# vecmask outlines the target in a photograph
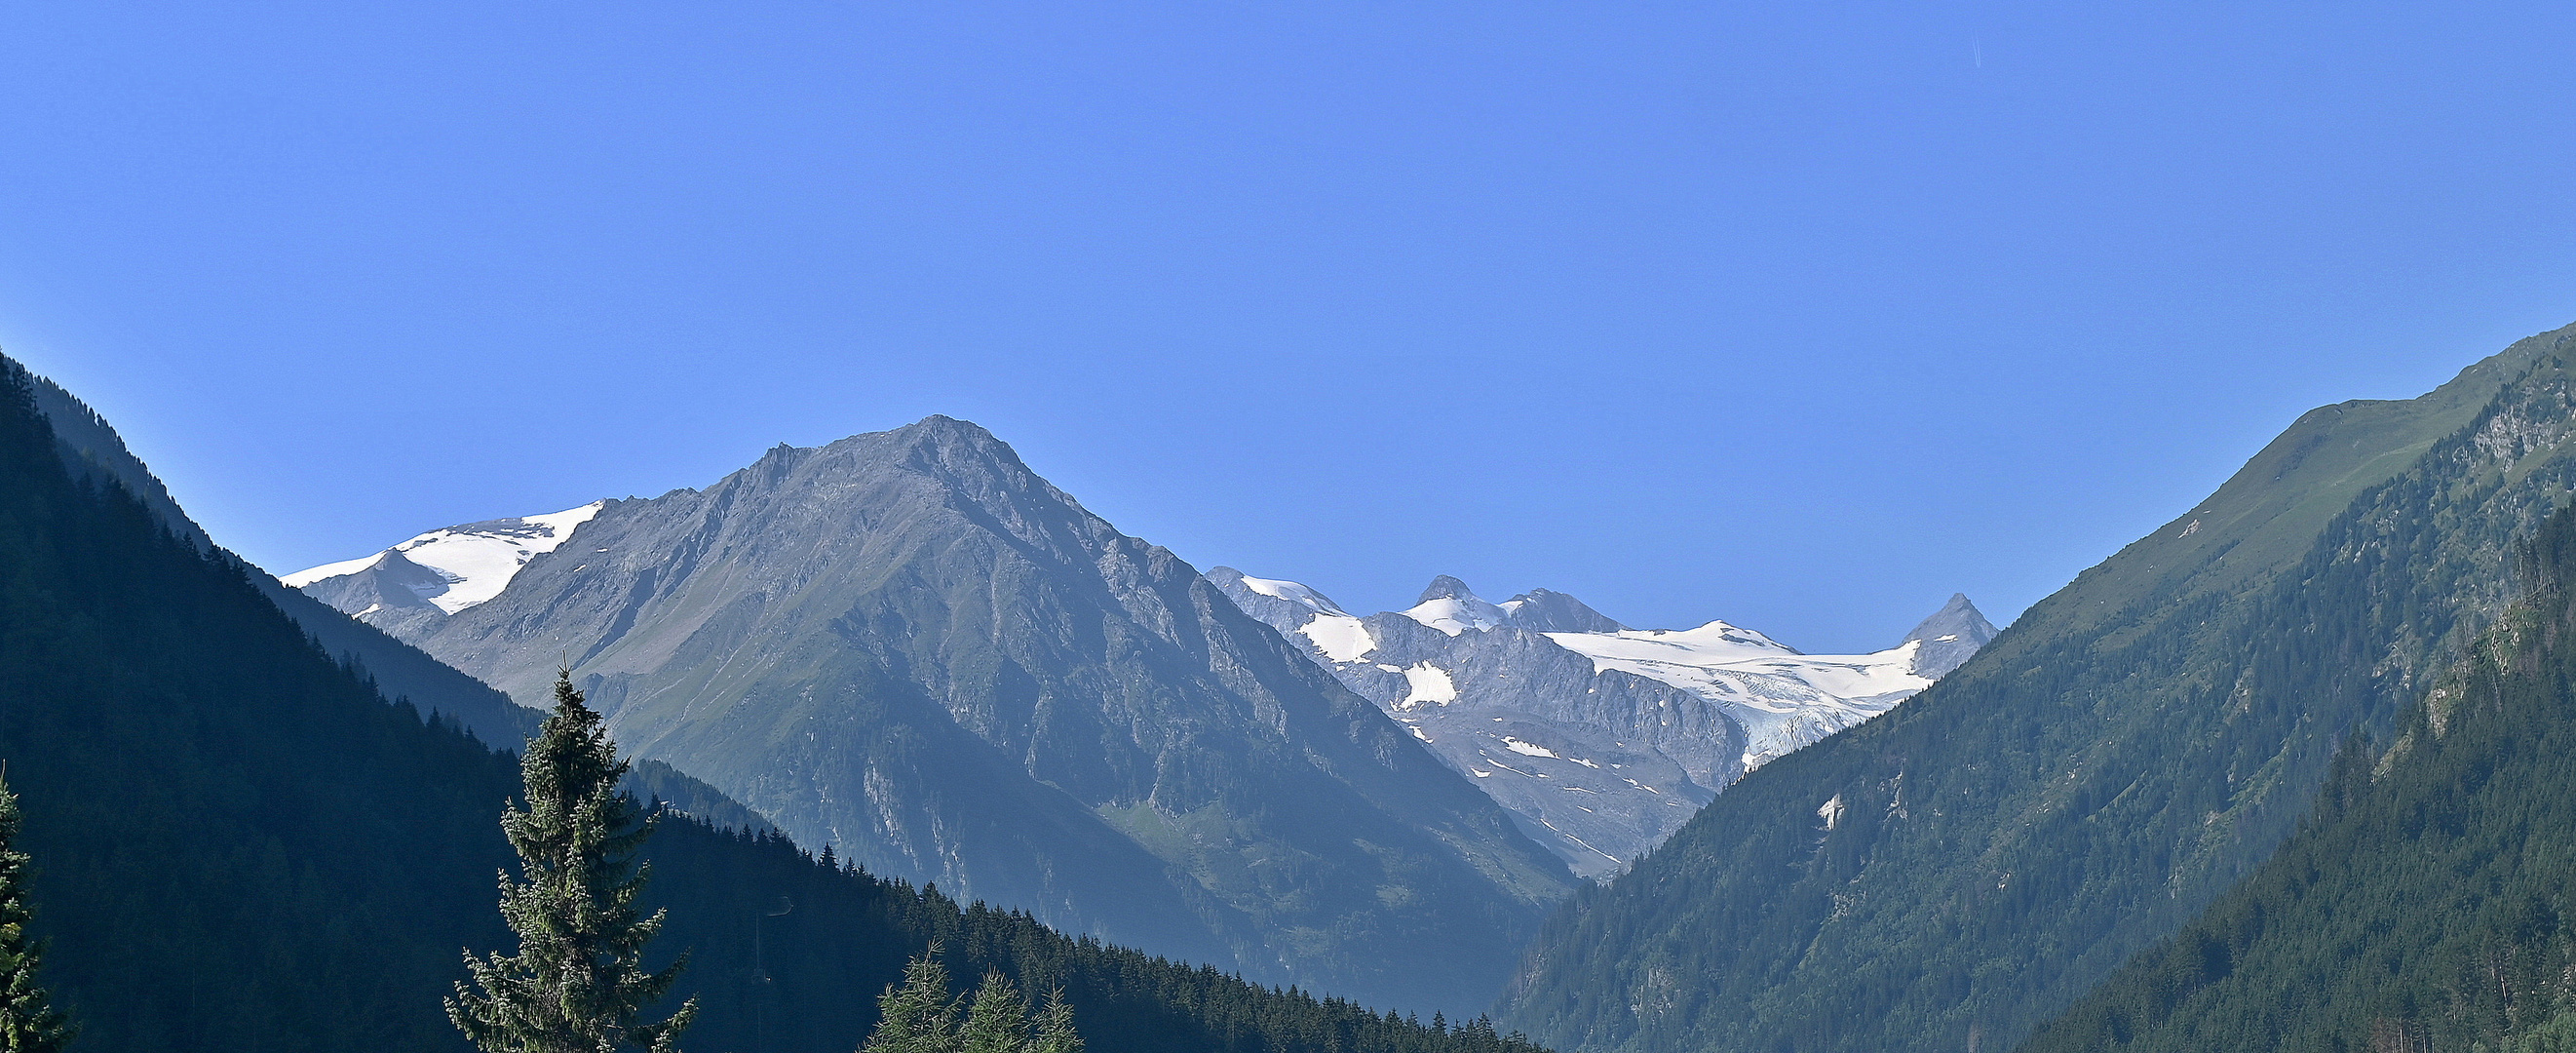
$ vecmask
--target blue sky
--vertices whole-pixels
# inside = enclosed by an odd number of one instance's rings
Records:
[[[1643,626],[1729,618],[1813,651],[1882,647],[1955,589],[2011,614],[2202,496],[2305,407],[2354,397],[2410,397],[2518,337],[2576,319],[2576,88],[2562,53],[2576,19],[2565,6],[1870,4],[573,5],[8,5],[0,31],[0,346],[100,407],[219,539],[273,570],[359,555],[433,526],[708,483],[781,440],[806,446],[940,412],[985,423],[1094,511],[1196,563],[1304,579],[1360,610],[1405,605],[1432,574],[1454,573],[1494,597],[1545,585]]]

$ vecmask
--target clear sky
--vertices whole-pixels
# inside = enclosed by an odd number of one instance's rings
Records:
[[[1681,626],[1720,616],[1813,651],[1879,648],[1960,589],[2001,620],[2190,504],[2310,405],[2418,393],[2515,338],[2576,320],[2576,9],[2565,5],[1804,3],[1344,4],[441,3],[0,6],[0,347],[101,408],[219,541],[278,571],[360,555],[432,527],[709,483],[780,440],[806,446],[943,413],[984,423],[1097,513],[1196,562],[1307,581],[1361,611],[1403,606],[1439,572],[1498,597],[1545,585],[1636,625]]]

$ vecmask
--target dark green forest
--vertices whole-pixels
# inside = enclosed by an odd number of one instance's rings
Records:
[[[335,661],[261,593],[243,563],[179,537],[113,478],[67,474],[23,368],[0,358],[0,751],[24,809],[37,933],[51,942],[44,980],[83,1030],[78,1050],[463,1050],[438,1001],[463,974],[461,950],[505,947],[494,876],[512,859],[496,820],[517,789],[515,762],[447,723],[385,701],[359,672]],[[1436,1027],[1055,934],[1020,914],[955,903],[932,890],[885,883],[760,831],[726,831],[668,814],[645,852],[654,868],[646,903],[672,911],[653,955],[693,954],[674,996],[698,995],[705,1005],[687,1048],[744,1051],[850,1051],[870,1029],[877,995],[933,939],[958,976],[998,969],[1031,992],[1062,988],[1092,1049],[1140,1051],[1483,1051],[1533,1048],[1482,1027]]]
[[[2346,748],[2307,826],[2260,869],[2181,933],[2131,962],[2025,1047],[2031,1053],[2080,1050],[2253,1051],[2472,1050],[2480,1045],[2547,1049],[2576,1030],[2576,818],[2576,513],[2560,512],[2529,543],[2522,564],[2527,597],[2407,712],[2392,741],[2357,739]]]
[[[2411,411],[2358,402],[2313,413],[2192,514],[2125,551],[2027,614],[1968,665],[1886,716],[1770,764],[1730,789],[1670,841],[1609,886],[1580,892],[1534,943],[1506,1018],[1545,1042],[1603,1050],[1875,1051],[1997,1048],[2017,1044],[2127,960],[2188,923],[2295,831],[2349,733],[2381,735],[2508,594],[2513,548],[2576,483],[2576,458],[2563,455],[2572,410],[2564,331],[2526,342],[2512,373],[2465,406],[2380,435],[2335,434],[2337,422]],[[2344,479],[2395,456],[2404,459],[2368,487],[2281,494],[2312,470]],[[2273,526],[2331,497],[2305,542],[2293,548]],[[2288,556],[2232,567],[2257,544]],[[2253,527],[2210,540],[2232,515]]]

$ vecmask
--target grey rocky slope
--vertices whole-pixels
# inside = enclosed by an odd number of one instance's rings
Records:
[[[1958,665],[1996,632],[1964,597],[1957,596],[1892,650],[1861,656],[1807,656],[1722,621],[1679,632],[1631,630],[1566,594],[1539,590],[1490,604],[1454,577],[1437,577],[1410,610],[1355,617],[1309,586],[1218,567],[1208,574],[1240,608],[1272,626],[1359,694],[1378,704],[1455,769],[1473,780],[1580,875],[1604,879],[1661,842],[1724,788],[1755,766],[1885,711]]]
[[[808,846],[829,844],[873,870],[1034,913],[1055,926],[1377,1004],[1471,1012],[1490,1000],[1523,936],[1573,882],[1565,866],[1373,705],[1348,690],[1167,551],[1122,534],[1037,476],[981,427],[939,417],[809,450],[782,446],[709,488],[607,503],[514,568],[490,600],[431,615],[414,605],[369,616],[435,655],[528,699],[567,662],[628,750],[675,764],[755,806]]]
[[[1945,606],[1927,618],[1905,637],[1904,643],[1919,644],[1913,663],[1914,670],[1919,674],[1936,680],[1961,666],[1997,634],[1998,630],[1973,605],[1964,594],[1954,594]]]

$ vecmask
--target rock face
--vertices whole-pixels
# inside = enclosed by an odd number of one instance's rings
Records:
[[[365,617],[525,700],[537,697],[566,662],[629,751],[670,762],[753,806],[811,848],[829,844],[868,867],[1152,951],[1244,970],[1250,978],[1422,1010],[1479,1011],[1499,987],[1522,938],[1574,882],[1562,863],[1368,701],[1356,696],[1169,552],[1120,533],[1027,469],[1009,448],[975,425],[940,417],[807,450],[783,446],[709,488],[602,504],[547,551],[531,553],[490,599],[431,617],[412,607]],[[337,602],[363,610],[388,589],[356,589]],[[332,595],[334,576],[298,575],[315,595]]]
[[[1921,675],[1936,679],[1958,668],[1995,637],[1998,631],[1973,605],[1964,594],[1955,594],[1944,607],[1926,619],[1907,635],[1905,642],[1920,645],[1916,653],[1914,670]]]
[[[1280,631],[1353,690],[1384,708],[1454,769],[1468,776],[1581,876],[1606,879],[1661,842],[1717,793],[1753,767],[1883,712],[1962,661],[1995,632],[1961,595],[1894,650],[1859,656],[1808,656],[1721,621],[1681,632],[1631,630],[1563,593],[1539,590],[1499,603],[1486,602],[1455,577],[1437,577],[1409,610],[1357,618],[1309,586],[1219,567],[1208,575],[1239,607]],[[1929,645],[1949,664],[1929,673],[1922,659]]]

